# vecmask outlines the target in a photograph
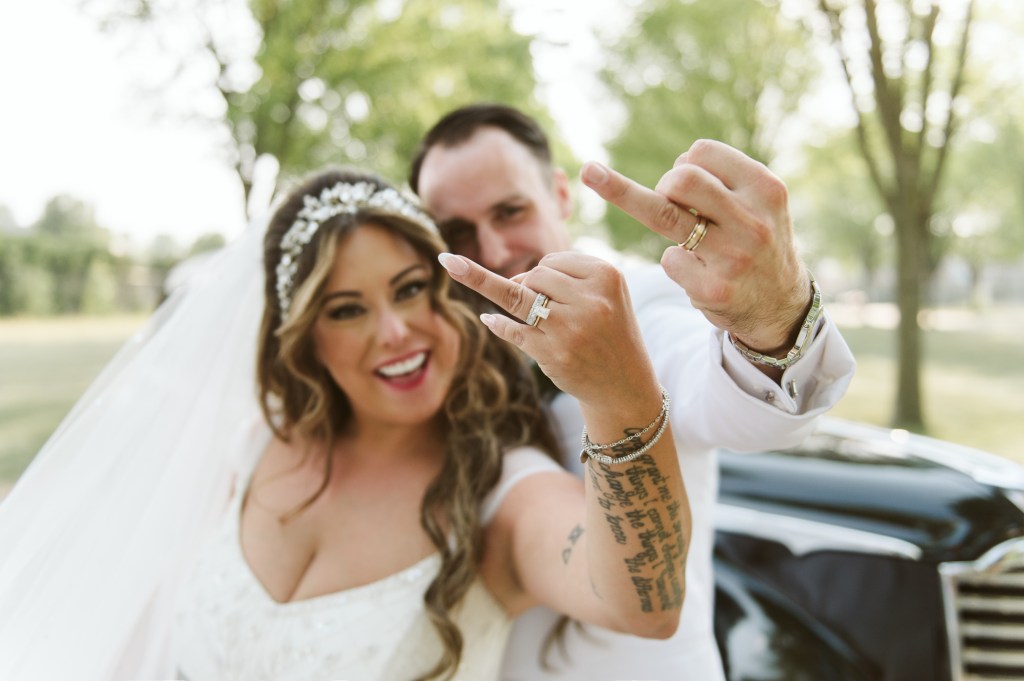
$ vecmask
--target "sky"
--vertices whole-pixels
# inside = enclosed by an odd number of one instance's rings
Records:
[[[9,208],[20,226],[32,224],[49,198],[64,192],[95,206],[97,223],[142,245],[158,234],[169,234],[185,245],[203,233],[219,232],[232,237],[244,228],[242,194],[233,173],[220,154],[217,133],[198,124],[158,119],[151,108],[138,101],[138,74],[146,65],[127,64],[124,52],[76,7],[79,0],[14,0],[0,3],[0,154],[0,204]],[[515,26],[524,32],[545,34],[547,46],[537,52],[538,77],[544,87],[541,94],[557,119],[573,123],[561,126],[567,141],[580,158],[603,158],[600,117],[579,113],[595,105],[595,80],[589,75],[600,50],[590,28],[596,22],[613,23],[624,4],[615,0],[508,0],[516,10]]]
[[[0,89],[5,103],[0,109],[0,203],[11,209],[18,224],[25,226],[37,218],[49,197],[65,192],[95,205],[98,224],[145,240],[158,233],[180,234],[186,239],[210,231],[234,232],[241,229],[241,194],[229,170],[217,156],[215,138],[195,127],[153,120],[152,113],[133,102],[136,90],[116,45],[75,8],[75,0],[36,0],[0,4]]]

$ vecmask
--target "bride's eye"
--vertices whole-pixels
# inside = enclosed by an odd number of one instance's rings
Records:
[[[397,301],[405,300],[413,297],[427,289],[428,285],[427,280],[415,280],[406,283],[399,287],[396,293],[395,297]]]
[[[354,303],[350,303],[331,308],[326,311],[327,317],[332,320],[341,321],[355,318],[364,312],[363,306]]]

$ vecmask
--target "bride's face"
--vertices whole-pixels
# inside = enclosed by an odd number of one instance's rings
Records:
[[[386,229],[372,224],[358,227],[340,241],[313,332],[317,356],[350,401],[357,423],[384,425],[420,425],[438,414],[452,383],[460,349],[460,339],[455,329],[431,305],[430,285],[433,263],[425,260],[404,238]]]

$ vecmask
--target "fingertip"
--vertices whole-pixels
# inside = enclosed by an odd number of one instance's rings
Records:
[[[438,255],[438,262],[451,274],[455,276],[461,276],[469,273],[469,267],[465,260],[461,257],[447,252],[443,252]]]
[[[488,313],[483,313],[479,315],[479,317],[481,322],[489,329],[494,330],[495,328],[495,315]]]
[[[602,164],[595,161],[589,161],[581,168],[581,177],[586,184],[592,187],[602,185],[608,180],[609,174],[607,167]]]

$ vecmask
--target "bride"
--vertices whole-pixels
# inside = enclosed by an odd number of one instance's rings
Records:
[[[587,412],[589,436],[600,442],[635,433],[609,445],[590,445],[590,476],[585,484],[552,462],[553,441],[529,373],[514,348],[492,336],[455,292],[437,261],[443,245],[430,218],[397,190],[365,172],[330,170],[313,175],[280,203],[264,234],[248,234],[159,311],[141,335],[129,343],[66,419],[0,509],[0,678],[51,679],[495,679],[512,618],[540,603],[575,619],[643,636],[669,636],[679,621],[690,515],[668,425],[668,395],[660,392],[642,346],[634,348],[650,389],[637,396],[635,414]],[[524,289],[535,300],[524,332],[559,322],[541,310],[546,298]]]

